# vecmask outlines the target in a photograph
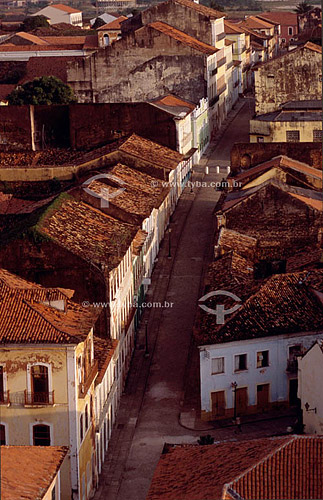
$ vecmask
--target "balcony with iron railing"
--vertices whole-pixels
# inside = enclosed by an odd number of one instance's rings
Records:
[[[30,392],[26,390],[24,391],[25,397],[25,405],[30,406],[54,405],[54,391],[40,392],[34,392],[32,391]]]
[[[9,391],[0,391],[0,405],[8,405],[10,404]]]
[[[293,373],[293,374],[297,373],[298,369],[298,360],[296,359],[289,359],[288,361],[287,359],[287,364],[286,371],[289,373]]]
[[[79,398],[84,398],[86,395],[90,387],[98,372],[98,360],[95,360],[92,366],[91,367],[89,372],[84,383],[80,383],[79,386]]]

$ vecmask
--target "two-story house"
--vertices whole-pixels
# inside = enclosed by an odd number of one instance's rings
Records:
[[[70,301],[71,290],[58,289],[47,289],[1,270],[0,274],[1,318],[0,380],[1,410],[1,444],[12,445],[57,446],[69,446],[68,456],[61,468],[61,498],[88,499],[92,493],[96,483],[97,469],[95,454],[94,407],[95,387],[95,379],[98,373],[98,361],[94,355],[95,336],[93,332],[100,313],[100,308],[84,307]],[[109,355],[109,343],[107,342],[105,355]]]
[[[211,296],[205,304],[209,309],[203,313],[199,329],[196,333],[200,354],[201,400],[202,418],[209,420],[220,418],[242,416],[251,413],[263,412],[271,408],[298,405],[297,392],[297,356],[303,353],[318,339],[323,339],[322,318],[323,320],[322,287],[322,271],[276,275],[271,277],[250,297],[240,303],[240,297],[230,301],[236,308],[235,314],[225,313],[230,307],[227,301],[224,310],[225,322],[218,313],[223,309],[223,298],[217,295]]]

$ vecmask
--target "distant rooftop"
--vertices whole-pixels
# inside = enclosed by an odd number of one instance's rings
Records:
[[[183,118],[194,110],[196,106],[195,104],[185,100],[173,95],[166,95],[166,96],[154,100],[149,103],[165,111],[166,111],[172,115],[179,118]]]

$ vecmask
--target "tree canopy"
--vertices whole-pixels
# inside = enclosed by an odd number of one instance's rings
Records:
[[[63,82],[55,76],[48,76],[36,78],[33,81],[27,82],[20,86],[9,94],[8,99],[9,105],[23,105],[27,104],[38,105],[65,104],[69,104],[76,101],[75,95],[71,87]]]
[[[313,6],[309,4],[307,0],[302,0],[296,7],[295,12],[298,14],[303,14],[313,9]]]
[[[40,27],[46,27],[50,26],[45,16],[39,15],[38,16],[34,16],[26,17],[22,23],[21,28],[23,31],[28,32]]]

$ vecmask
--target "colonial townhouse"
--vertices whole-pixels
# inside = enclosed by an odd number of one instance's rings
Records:
[[[322,53],[322,47],[309,42],[294,50],[288,52],[264,64],[258,65],[254,72],[255,74],[255,109],[257,116],[278,110],[280,106],[290,101],[317,100],[321,100],[322,86],[322,69],[321,65]]]
[[[225,42],[226,68],[226,76],[227,86],[225,98],[226,106],[226,114],[230,111],[239,98],[238,79],[238,67],[234,64],[233,55],[233,50],[234,42],[230,40],[226,39]]]
[[[287,47],[294,42],[294,40],[297,36],[299,31],[298,24],[298,15],[294,12],[277,11],[275,12],[263,12],[256,17],[266,21],[273,22],[279,24],[279,47]]]
[[[301,402],[301,408],[303,412],[303,418],[304,430],[306,434],[317,434],[322,435],[323,431],[323,410],[322,387],[323,365],[323,341],[317,340],[305,353],[297,357],[298,365],[298,396]]]
[[[290,101],[282,105],[275,111],[255,116],[250,122],[250,142],[318,142],[322,143],[322,104],[321,100],[305,100],[303,101]]]
[[[276,22],[266,21],[261,19],[256,16],[247,16],[243,21],[239,22],[239,26],[240,26],[264,36],[267,37],[268,45],[268,51],[267,55],[268,59],[272,59],[273,57],[277,56],[278,50],[279,27]]]
[[[61,466],[61,498],[88,499],[92,494],[97,481],[97,464],[95,454],[94,402],[95,392],[95,380],[98,374],[98,361],[95,357],[94,351],[95,339],[94,330],[101,309],[81,306],[70,300],[71,290],[57,289],[47,289],[21,279],[2,269],[0,273],[1,317],[1,344],[0,355],[1,377],[1,441],[5,445],[62,446],[69,447],[68,459]],[[110,343],[106,340],[105,353],[109,356]]]
[[[1,443],[0,452],[1,495],[3,499],[18,498],[23,498],[27,495],[31,498],[36,498],[40,500],[59,500],[63,499],[61,492],[61,469],[68,451],[68,447],[43,447],[41,448],[33,446],[7,446]]]
[[[305,352],[316,340],[323,339],[322,321],[323,317],[322,288],[323,284],[322,270],[271,276],[258,290],[251,292],[251,297],[240,299],[237,288],[232,298],[228,298],[229,287],[222,297],[213,292],[203,304],[205,308],[201,316],[200,325],[196,332],[196,339],[199,344],[200,358],[201,402],[202,418],[207,420],[241,416],[251,413],[263,412],[271,408],[278,408],[298,405],[297,356]],[[213,284],[215,293],[218,288],[216,278]]]
[[[25,232],[1,248],[1,258],[12,270],[16,269],[22,275],[26,274],[46,284],[57,284],[76,289],[75,299],[81,302],[88,301],[104,308],[97,322],[101,336],[119,341],[116,354],[118,361],[116,376],[118,380],[118,394],[120,398],[134,345],[134,316],[136,310],[133,306],[134,302],[133,257],[140,254],[147,235],[138,226],[120,221],[77,199],[70,195],[63,194],[34,220],[35,214],[25,221]],[[24,258],[21,262],[20,251],[24,251]],[[29,255],[33,257],[25,265]]]
[[[248,73],[247,69],[252,61],[249,60],[250,56],[250,34],[241,28],[238,24],[234,23],[224,20],[224,28],[226,40],[233,42],[232,53],[233,62],[241,64],[235,64],[238,72],[238,79],[239,83],[238,88],[238,93],[241,94],[247,89],[250,84],[247,77]]]

